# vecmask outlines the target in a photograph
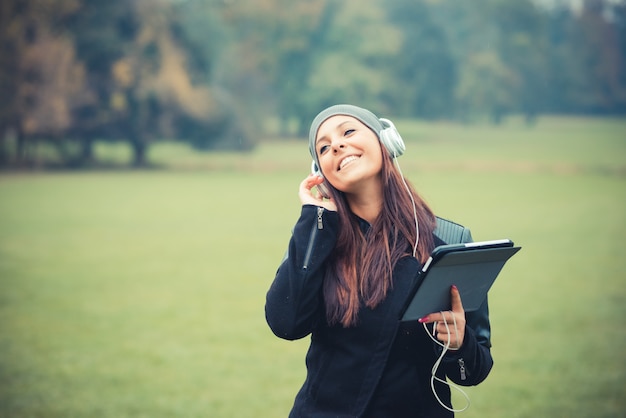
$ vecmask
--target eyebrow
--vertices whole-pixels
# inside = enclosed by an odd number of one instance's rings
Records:
[[[335,130],[340,130],[341,127],[346,124],[352,123],[354,121],[349,120],[345,120],[337,125],[335,128]],[[327,139],[326,136],[322,136],[316,140],[316,144],[322,140],[325,139]]]

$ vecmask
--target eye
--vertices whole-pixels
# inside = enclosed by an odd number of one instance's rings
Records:
[[[321,146],[319,150],[319,154],[321,155],[326,152],[329,148],[329,145],[325,145]]]
[[[348,129],[344,132],[344,136],[347,136],[355,132],[355,129]]]

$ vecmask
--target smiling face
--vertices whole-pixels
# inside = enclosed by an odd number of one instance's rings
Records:
[[[379,193],[381,189],[382,152],[379,139],[374,132],[356,118],[345,115],[335,115],[324,121],[319,127],[316,137],[316,151],[319,161],[320,168],[325,178],[337,189],[347,194],[354,194],[374,191]]]

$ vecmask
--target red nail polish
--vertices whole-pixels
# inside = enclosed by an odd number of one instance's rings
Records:
[[[428,321],[428,316],[429,315],[425,316],[419,319],[418,322],[423,323]]]
[[[455,285],[450,286],[453,288],[451,289],[458,290],[457,286]]]

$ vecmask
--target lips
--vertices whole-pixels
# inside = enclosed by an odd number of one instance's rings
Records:
[[[338,170],[340,170],[352,162],[360,158],[359,156],[355,155],[351,155],[344,158],[340,161]]]

